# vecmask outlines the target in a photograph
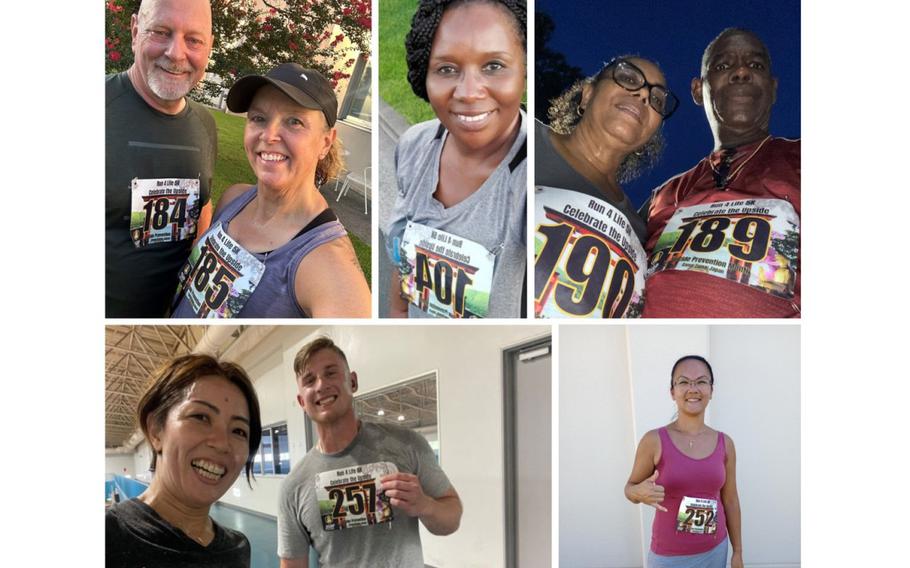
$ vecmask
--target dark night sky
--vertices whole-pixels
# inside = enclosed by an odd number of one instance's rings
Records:
[[[779,81],[777,100],[772,112],[771,134],[794,138],[800,136],[800,2],[795,0],[786,0],[767,3],[738,0],[686,2],[672,0],[619,3],[596,1],[536,0],[536,10],[548,13],[554,20],[556,28],[548,47],[565,55],[569,63],[579,67],[588,75],[598,72],[603,62],[618,54],[633,53],[657,62],[666,75],[669,87],[680,98],[680,106],[663,128],[667,142],[663,158],[654,169],[624,188],[636,205],[642,204],[653,188],[674,175],[690,168],[713,148],[713,142],[703,108],[695,105],[690,94],[690,80],[697,75],[704,48],[725,27],[744,27],[757,33],[767,45],[772,59],[772,71]]]

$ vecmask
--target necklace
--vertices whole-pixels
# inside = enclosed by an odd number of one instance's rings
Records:
[[[767,141],[771,139],[771,135],[767,135],[757,147],[733,172],[728,174],[722,170],[729,168],[729,163],[726,164],[728,168],[724,168],[721,164],[721,170],[716,169],[713,163],[708,162],[715,176],[716,186],[724,188],[728,187],[731,182],[739,175],[746,164],[757,154]]]
[[[676,425],[672,428],[676,431],[687,438],[688,445],[689,449],[692,449],[698,437],[707,432],[707,428],[704,428],[697,432],[693,434],[691,434],[680,429],[678,425]]]

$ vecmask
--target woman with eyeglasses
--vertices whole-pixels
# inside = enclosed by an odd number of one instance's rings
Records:
[[[632,503],[648,505],[656,509],[652,527],[651,547],[647,568],[725,568],[729,544],[732,548],[731,568],[742,568],[741,514],[736,484],[736,455],[732,438],[705,425],[705,411],[713,394],[714,376],[709,362],[700,356],[688,355],[677,360],[671,371],[670,395],[678,407],[678,417],[668,425],[646,433],[639,444],[630,477],[625,487],[625,495]]]
[[[540,317],[640,317],[644,302],[644,276],[647,260],[641,243],[647,238],[646,226],[620,185],[634,179],[657,161],[662,148],[661,125],[678,107],[678,99],[666,86],[665,78],[658,67],[646,59],[628,56],[613,59],[595,75],[579,81],[552,102],[549,110],[550,126],[536,123],[535,268],[535,316]]]

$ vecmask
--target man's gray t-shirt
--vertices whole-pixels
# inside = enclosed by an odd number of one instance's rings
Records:
[[[551,129],[540,121],[535,121],[535,186],[544,186],[570,190],[593,196],[606,202],[620,210],[630,222],[634,231],[642,243],[647,242],[647,228],[645,223],[625,194],[621,202],[617,202],[607,197],[604,193],[568,164],[553,146],[550,137]]]
[[[448,134],[437,119],[415,125],[406,131],[398,143],[395,156],[398,194],[388,225],[383,229],[394,271],[402,264],[398,248],[409,221],[444,231],[479,244],[495,256],[487,318],[521,318],[526,268],[526,199],[527,189],[526,130],[527,117],[522,111],[520,131],[502,162],[476,191],[461,202],[447,208],[433,197],[439,181],[440,156]],[[409,304],[409,318],[433,317],[413,304]]]
[[[451,484],[438,464],[434,453],[425,439],[415,432],[396,426],[363,422],[359,433],[345,450],[334,454],[324,454],[313,448],[292,470],[282,485],[279,500],[278,531],[278,555],[282,558],[307,558],[310,544],[318,551],[320,566],[345,567],[383,567],[420,568],[424,566],[419,534],[418,520],[392,508],[393,519],[389,522],[328,530],[324,528],[316,487],[317,477],[324,478],[349,470],[353,467],[390,461],[399,471],[417,475],[424,493],[437,499],[451,488]]]

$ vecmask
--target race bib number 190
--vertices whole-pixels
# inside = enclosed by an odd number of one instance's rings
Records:
[[[602,200],[579,192],[547,187],[538,187],[535,196],[535,316],[542,318],[565,317],[605,318],[640,317],[643,307],[645,253],[628,220],[621,211]]]
[[[681,502],[677,518],[677,532],[687,532],[693,534],[715,534],[717,529],[717,512],[718,504],[716,500],[690,497],[684,497]]]
[[[489,307],[495,256],[481,244],[451,233],[409,221],[404,232],[400,245],[402,261],[408,272],[401,274],[401,294],[409,302],[426,312],[437,317],[452,318],[486,317],[489,312]]]
[[[323,472],[316,475],[315,488],[324,530],[331,531],[367,526],[393,521],[393,511],[382,489],[380,478],[398,471],[397,467],[389,462],[378,462],[369,464],[353,466],[342,469]]]
[[[648,277],[663,270],[696,271],[722,278],[786,299],[794,297],[800,245],[800,219],[792,205],[788,201],[777,199],[752,199],[718,202],[679,208],[668,221],[656,244],[649,260]]]
[[[200,190],[200,183],[198,179],[167,178],[163,179],[137,179],[132,180],[132,198],[130,224],[130,235],[135,246],[139,248],[152,244],[177,241],[194,238],[196,234],[197,222],[201,211],[199,202]]]

